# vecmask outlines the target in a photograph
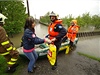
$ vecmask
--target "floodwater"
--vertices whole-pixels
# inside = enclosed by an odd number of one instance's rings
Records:
[[[40,24],[37,24],[35,27],[35,32],[38,37],[43,38],[47,35],[48,31],[48,29],[47,31],[48,27]],[[23,34],[23,33],[24,32],[20,33],[16,35],[15,34],[13,38],[10,38],[13,43],[14,43],[15,47],[20,47],[21,38]]]
[[[77,51],[91,56],[98,57],[100,58],[100,35],[96,36],[83,37],[79,38],[80,42],[79,40],[77,45],[78,46]]]

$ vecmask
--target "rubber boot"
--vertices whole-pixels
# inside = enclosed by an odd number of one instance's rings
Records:
[[[15,68],[20,64],[15,64],[10,68]]]
[[[53,67],[52,65],[52,70],[54,70],[58,67],[54,65]]]
[[[6,71],[6,73],[14,73],[16,70],[16,68],[14,68],[8,67]]]
[[[7,68],[6,73],[12,73],[16,71],[16,66],[17,68],[18,64],[14,64],[13,66]]]

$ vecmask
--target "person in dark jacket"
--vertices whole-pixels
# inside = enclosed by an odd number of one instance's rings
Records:
[[[5,19],[7,19],[7,17],[0,13],[0,55],[4,56],[7,62],[7,64],[8,66],[6,71],[4,72],[8,73],[12,73],[16,71],[16,67],[19,65],[16,63],[18,59],[19,53],[15,47],[14,46],[14,45],[9,38],[4,28],[3,27],[4,23],[5,25]]]
[[[23,46],[23,52],[24,52],[26,56],[30,61],[28,65],[28,71],[29,73],[33,73],[35,66],[36,61],[38,57],[38,55],[35,50],[35,46],[36,44],[40,44],[46,42],[52,43],[51,42],[51,41],[47,39],[42,39],[36,36],[35,31],[35,27],[34,29],[35,25],[35,21],[33,17],[31,16],[27,18],[25,23],[24,30],[24,34],[22,38]]]
[[[55,70],[57,66],[57,56],[59,49],[61,45],[62,38],[66,35],[66,30],[63,26],[62,24],[62,20],[58,19],[58,15],[57,15],[53,12],[51,12],[49,16],[50,16],[51,23],[50,24],[48,28],[48,35],[45,37],[49,38],[56,47],[56,61],[54,65],[52,66],[52,70]]]

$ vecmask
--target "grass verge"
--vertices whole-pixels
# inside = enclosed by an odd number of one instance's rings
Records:
[[[13,73],[5,73],[5,71],[7,67],[6,59],[2,56],[0,56],[0,75],[18,75],[22,72],[21,71],[25,66],[26,65],[28,64],[28,59],[23,58],[19,56],[19,58],[17,62],[19,63],[19,66],[17,67],[15,72]]]
[[[98,57],[93,56],[86,54],[80,52],[76,52],[80,55],[82,55],[92,59],[96,60],[100,62],[100,58]]]

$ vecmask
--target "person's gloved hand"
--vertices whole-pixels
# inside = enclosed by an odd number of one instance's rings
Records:
[[[50,40],[53,42],[56,41],[56,38],[54,38]]]
[[[50,39],[46,38],[45,37],[45,42],[50,43],[52,42]]]

